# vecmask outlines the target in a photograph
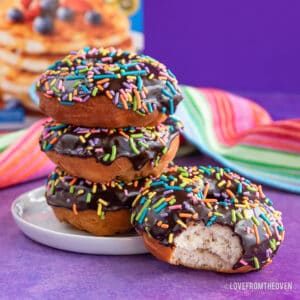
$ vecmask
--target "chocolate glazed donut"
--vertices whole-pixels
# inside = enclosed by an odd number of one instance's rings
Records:
[[[127,184],[121,181],[115,181],[107,183],[97,184],[81,178],[70,176],[60,168],[56,168],[48,178],[46,190],[46,198],[47,202],[52,208],[58,219],[69,223],[78,229],[87,231],[95,235],[103,236],[110,235],[114,235],[118,233],[124,233],[129,231],[133,228],[130,223],[130,210],[132,202],[137,195],[140,188],[145,179],[137,180]]]
[[[113,48],[105,49],[94,49],[86,48],[77,52],[73,52],[68,56],[49,67],[37,82],[36,86],[40,99],[40,108],[42,112],[59,122],[88,127],[118,128],[132,126],[139,126],[143,127],[154,126],[164,121],[168,115],[174,114],[177,105],[183,98],[175,76],[165,65],[146,55],[139,55],[125,51],[117,50]]]
[[[175,167],[170,168],[158,178],[148,179],[140,193],[134,201],[131,220],[138,233],[142,235],[149,250],[155,257],[172,264],[180,264],[191,268],[213,270],[219,272],[231,273],[258,270],[270,263],[284,237],[285,232],[281,220],[281,213],[274,209],[272,201],[265,196],[260,185],[256,185],[226,168],[212,167]]]
[[[170,117],[166,122],[155,127],[142,128],[140,127],[130,127],[119,129],[87,128],[77,127],[63,123],[57,123],[53,121],[46,124],[40,139],[41,148],[53,162],[65,170],[71,175],[85,178],[94,182],[104,182],[116,179],[123,180],[129,182],[138,177],[145,177],[151,175],[155,176],[159,175],[162,171],[174,157],[179,145],[179,133],[182,128],[182,123],[173,117]]]

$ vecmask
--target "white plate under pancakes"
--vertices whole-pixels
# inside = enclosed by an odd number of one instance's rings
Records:
[[[141,238],[134,233],[130,234],[111,237],[97,237],[75,229],[68,224],[59,222],[56,218],[51,208],[47,204],[44,195],[45,190],[43,186],[21,195],[12,203],[11,210],[14,219],[16,223],[25,235],[29,237],[35,241],[48,246],[63,250],[81,253],[109,255],[126,255],[148,253]]]

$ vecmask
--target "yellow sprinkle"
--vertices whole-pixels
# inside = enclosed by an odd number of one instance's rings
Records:
[[[98,201],[100,203],[104,205],[104,206],[108,206],[110,204],[108,202],[103,199],[99,198]]]
[[[170,233],[168,237],[168,243],[171,244],[173,243],[174,234],[172,233]]]
[[[101,216],[102,210],[102,204],[100,203],[98,203],[97,214],[99,216]]]
[[[86,139],[82,136],[79,136],[79,138],[81,141],[81,142],[85,144],[86,143]]]
[[[178,224],[182,227],[186,229],[187,227],[187,226],[182,220],[178,219],[176,221],[177,225]]]

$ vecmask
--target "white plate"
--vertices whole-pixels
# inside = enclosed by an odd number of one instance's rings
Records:
[[[29,237],[35,241],[45,245],[63,250],[82,253],[93,254],[118,255],[123,255],[148,253],[141,238],[135,234],[123,235],[112,237],[96,237],[82,231],[77,230],[68,224],[59,222],[52,211],[51,207],[47,205],[46,200],[44,195],[45,191],[45,187],[41,187],[24,194],[18,197],[13,203],[11,207],[12,214],[15,221],[21,230]]]

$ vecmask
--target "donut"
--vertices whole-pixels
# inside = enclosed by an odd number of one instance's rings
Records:
[[[59,122],[88,127],[117,128],[133,126],[147,127],[156,125],[164,121],[168,115],[174,114],[177,104],[184,98],[177,84],[176,78],[173,74],[165,65],[146,55],[138,55],[127,51],[117,50],[113,48],[87,48],[73,52],[61,60],[57,61],[44,72],[36,83],[36,87],[40,100],[40,109],[43,113]]]
[[[133,199],[137,196],[139,189],[144,181],[138,180],[127,184],[121,181],[112,181],[107,183],[97,184],[82,178],[74,177],[69,175],[63,170],[58,167],[48,176],[45,195],[47,203],[51,206],[58,220],[62,222],[67,222],[78,229],[86,231],[94,235],[101,236],[106,236],[129,232],[132,228],[130,221],[130,210]]]
[[[179,145],[179,133],[182,128],[181,122],[171,116],[165,123],[152,127],[131,127],[115,129],[91,128],[78,127],[63,123],[59,123],[52,121],[45,124],[43,131],[40,137],[40,144],[41,148],[54,163],[62,168],[72,175],[85,178],[94,182],[103,182],[117,179],[129,182],[139,177],[145,177],[151,175],[155,176],[159,175],[162,171],[175,156],[177,150]]]
[[[206,166],[183,167],[175,166],[170,168],[159,177],[147,179],[140,193],[134,201],[131,222],[139,234],[143,237],[145,245],[155,257],[170,264],[181,265],[192,268],[209,270],[227,273],[236,273],[260,270],[271,262],[284,238],[284,229],[281,219],[281,213],[273,208],[273,203],[263,192],[261,185],[257,185],[226,168]]]

